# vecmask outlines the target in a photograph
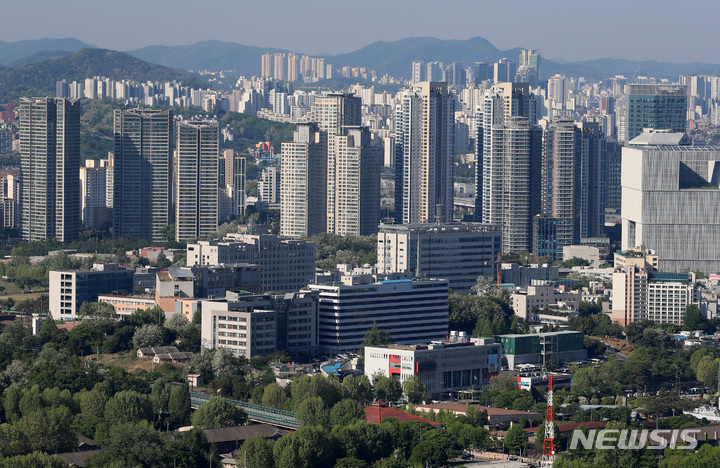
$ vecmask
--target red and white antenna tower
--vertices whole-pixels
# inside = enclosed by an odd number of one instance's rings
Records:
[[[552,467],[555,459],[554,426],[553,397],[553,376],[548,374],[548,381],[547,404],[545,422],[545,429],[543,445],[543,453],[540,465],[542,467]]]

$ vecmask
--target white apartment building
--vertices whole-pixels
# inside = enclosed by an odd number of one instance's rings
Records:
[[[491,338],[469,338],[463,333],[452,332],[449,340],[434,341],[426,345],[391,345],[365,348],[364,362],[366,376],[379,374],[388,377],[394,377],[402,382],[415,374],[427,388],[427,394],[432,398],[447,398],[453,393],[463,390],[481,390],[488,382],[490,377],[500,371],[502,346]]]
[[[398,280],[376,281],[372,275],[342,276],[342,284],[322,285],[315,284],[308,286],[310,290],[319,292],[319,341],[321,352],[331,353],[354,352],[360,348],[366,332],[376,323],[378,327],[390,333],[393,342],[401,344],[410,344],[421,343],[444,338],[448,332],[448,281],[435,279],[417,280]]]
[[[648,320],[658,323],[671,323],[682,326],[686,307],[693,302],[695,277],[694,273],[667,273],[652,271],[648,269],[632,265],[622,268],[618,268],[613,274],[613,297],[611,319],[623,326],[632,322]]]

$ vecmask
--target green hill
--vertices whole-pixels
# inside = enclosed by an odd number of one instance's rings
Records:
[[[127,79],[142,82],[150,80],[155,81],[181,81],[186,85],[200,88],[208,87],[208,82],[191,74],[140,60],[126,53],[103,49],[83,49],[75,53],[31,64],[0,70],[0,83],[3,83],[3,101],[14,101],[23,96],[55,96],[55,83],[65,78],[68,82],[81,80],[95,76],[104,76],[111,79]]]

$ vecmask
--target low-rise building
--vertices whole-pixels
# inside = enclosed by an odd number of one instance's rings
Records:
[[[542,418],[545,415],[535,412],[530,412],[476,405],[470,405],[462,403],[434,403],[436,404],[417,405],[416,408],[423,411],[431,411],[436,413],[441,410],[450,411],[457,416],[462,416],[467,414],[468,409],[472,406],[479,412],[485,411],[488,416],[488,424],[491,426],[505,426],[517,422],[521,419],[530,420]]]
[[[581,302],[582,296],[581,292],[564,291],[556,288],[555,283],[542,281],[538,281],[539,284],[528,286],[526,290],[516,292],[510,295],[514,313],[524,320],[531,322],[536,321],[534,315],[541,311],[547,307],[559,307],[567,311],[578,311]]]
[[[115,308],[115,312],[119,315],[130,315],[136,311],[150,309],[156,307],[157,305],[153,296],[113,294],[98,296],[98,302],[102,302],[110,304]]]
[[[66,270],[55,270],[49,272],[49,309],[53,320],[75,320],[82,304],[86,302],[97,302],[100,295],[123,291],[128,293],[133,291],[133,271],[122,268],[117,264],[94,264],[92,269]]]
[[[555,332],[528,334],[510,334],[497,336],[496,340],[502,344],[502,364],[512,370],[519,364],[532,364],[543,366],[550,361],[559,364],[569,361],[587,360],[587,350],[584,346],[584,336],[582,332],[572,331],[561,331]]]
[[[463,331],[461,335],[454,332],[448,341],[435,341],[425,345],[405,345],[369,346],[365,348],[364,366],[366,375],[382,375],[396,378],[403,382],[412,375],[417,376],[427,389],[427,394],[433,398],[444,398],[461,391],[481,390],[488,382],[490,377],[499,373],[502,347],[491,338],[476,338],[468,339]]]

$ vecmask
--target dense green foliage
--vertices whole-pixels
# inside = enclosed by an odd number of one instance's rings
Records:
[[[350,264],[356,266],[361,266],[365,264],[374,265],[377,261],[377,235],[365,236],[358,236],[352,235],[344,236],[328,233],[323,233],[311,237],[307,240],[314,241],[317,245],[317,266],[325,270],[334,269],[337,264]]]

